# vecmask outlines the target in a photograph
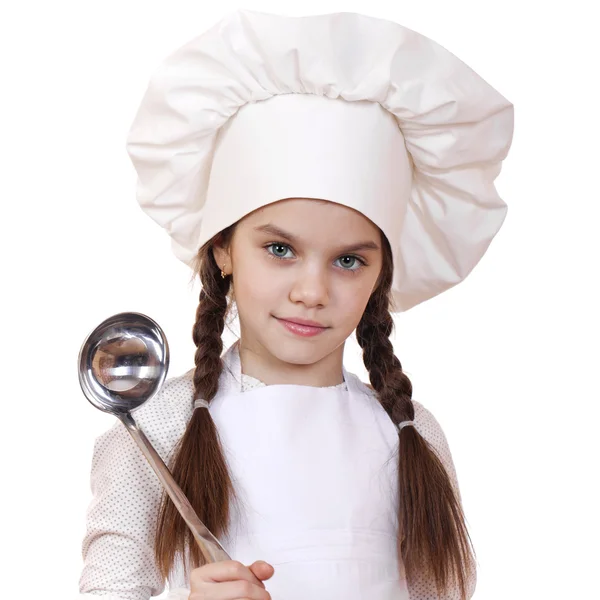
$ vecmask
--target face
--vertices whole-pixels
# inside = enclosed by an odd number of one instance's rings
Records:
[[[249,214],[238,223],[229,248],[214,247],[216,263],[231,275],[240,322],[241,344],[254,354],[274,363],[281,362],[291,365],[308,365],[334,359],[341,364],[344,343],[358,325],[370,296],[374,290],[382,264],[381,235],[378,228],[361,213],[345,206],[320,200],[293,198],[270,204]],[[286,325],[285,320],[308,320],[318,323],[324,329],[312,330]]]

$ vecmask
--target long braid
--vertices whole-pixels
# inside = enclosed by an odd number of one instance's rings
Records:
[[[216,426],[208,410],[199,409],[193,411],[184,434],[179,442],[171,470],[174,477],[202,522],[218,538],[226,533],[230,515],[230,504],[236,495]],[[196,270],[202,284],[192,335],[196,347],[193,379],[194,389],[194,399],[201,398],[210,403],[218,391],[219,378],[223,368],[222,354],[223,346],[222,335],[228,310],[227,296],[230,286],[230,277],[223,279],[210,249],[210,244],[199,251]],[[162,574],[166,579],[173,566],[176,553],[185,556],[187,547],[189,564],[192,569],[204,565],[205,560],[187,525],[166,493],[163,493],[155,544],[155,556]],[[187,577],[187,563],[184,559],[184,576]]]
[[[439,595],[450,588],[451,584],[458,581],[461,597],[465,599],[470,557],[467,532],[461,505],[448,474],[434,450],[414,427],[404,427],[399,434],[398,483],[399,489],[398,524],[398,551],[409,581],[434,581]],[[391,252],[386,239],[382,236],[385,253],[379,284],[369,300],[356,332],[356,338],[363,351],[363,361],[369,373],[370,381],[382,406],[394,424],[414,419],[415,411],[412,399],[412,385],[393,349],[390,336],[395,326],[389,308],[393,269]]]

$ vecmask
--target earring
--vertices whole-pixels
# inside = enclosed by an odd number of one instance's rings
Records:
[[[221,276],[224,280],[226,276],[226,275],[223,269],[221,269]]]

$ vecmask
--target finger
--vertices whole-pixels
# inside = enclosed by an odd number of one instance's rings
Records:
[[[264,561],[259,560],[252,564],[249,568],[260,580],[264,580],[268,579],[273,576],[274,572],[274,567],[268,563]]]

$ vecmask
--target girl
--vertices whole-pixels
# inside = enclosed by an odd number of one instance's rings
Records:
[[[195,368],[167,381],[159,393],[135,412],[136,420],[163,458],[202,521],[236,560],[206,563],[184,522],[120,421],[96,440],[92,466],[93,500],[88,510],[80,591],[83,599],[102,594],[112,600],[145,600],[169,587],[168,599],[320,600],[472,598],[476,581],[475,558],[467,531],[455,469],[445,435],[431,412],[412,398],[412,387],[392,346],[393,313],[405,311],[459,283],[479,261],[505,219],[506,209],[493,184],[512,141],[513,106],[461,61],[434,42],[398,24],[353,13],[290,18],[240,9],[174,53],[156,70],[129,133],[127,149],[139,175],[138,199],[143,209],[170,233],[175,254],[193,269],[202,286],[194,327]],[[344,344],[355,332],[372,385],[366,384],[343,367]],[[222,332],[233,310],[239,315],[240,338],[223,353]]]

